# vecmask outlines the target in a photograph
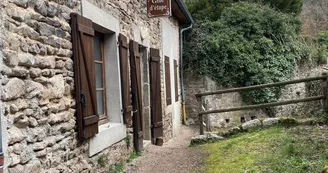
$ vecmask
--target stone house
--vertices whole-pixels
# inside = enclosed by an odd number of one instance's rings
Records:
[[[107,172],[110,165],[125,161],[133,150],[141,150],[144,144],[150,143],[160,145],[176,135],[181,125],[181,105],[179,72],[181,32],[183,28],[191,25],[193,21],[182,0],[171,0],[172,15],[169,17],[149,18],[147,14],[147,0],[0,0],[0,95],[1,135],[2,145],[0,149],[4,154],[4,172]],[[97,162],[100,158],[109,164],[102,166]]]

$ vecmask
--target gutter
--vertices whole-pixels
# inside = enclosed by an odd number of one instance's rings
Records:
[[[183,65],[183,33],[188,30],[192,28],[193,24],[194,23],[190,23],[190,25],[188,27],[184,28],[181,29],[180,34],[180,85],[181,89],[182,103],[183,119],[183,124],[187,125],[186,124],[186,114],[185,101],[185,97],[184,82]]]
[[[183,122],[183,124],[186,124],[186,117],[185,100],[185,96],[184,83],[183,64],[183,33],[193,27],[194,21],[185,4],[183,1],[184,0],[175,0],[176,3],[184,15],[186,19],[186,23],[184,24],[188,24],[190,25],[184,28],[181,28],[180,33],[180,84],[181,90],[182,104]]]

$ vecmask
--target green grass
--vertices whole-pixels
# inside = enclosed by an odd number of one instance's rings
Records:
[[[97,162],[100,166],[104,167],[106,165],[107,161],[106,157],[104,156],[106,155],[102,155],[98,157]]]
[[[119,173],[123,172],[125,165],[123,163],[119,163],[117,164],[111,165],[109,169],[108,173]]]
[[[308,126],[299,126],[287,128],[279,126],[261,130],[255,130],[249,133],[243,133],[232,136],[230,139],[223,141],[199,146],[207,151],[209,155],[205,162],[204,172],[213,173],[250,173],[254,172],[277,173],[310,173],[321,172],[326,162],[328,162],[328,127]]]
[[[109,167],[108,173],[119,173],[123,172],[125,167],[125,163],[121,162],[121,163],[114,164]],[[128,163],[129,163],[134,159],[135,159],[140,156],[141,156],[142,152],[143,151],[133,151],[129,156],[127,160],[125,161]],[[99,158],[98,161],[99,163]]]
[[[141,156],[142,152],[143,151],[133,151],[129,156],[127,160],[128,163],[137,158],[140,156]]]

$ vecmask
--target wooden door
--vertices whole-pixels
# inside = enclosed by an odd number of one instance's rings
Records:
[[[142,128],[143,130],[142,105],[141,84],[141,69],[140,65],[141,61],[139,49],[139,45],[136,41],[130,40],[130,59],[131,81],[131,92],[132,96],[133,118],[133,122],[134,142],[134,146],[136,151],[140,151],[143,147],[143,133]]]
[[[161,146],[163,143],[163,127],[162,114],[161,93],[161,86],[160,65],[160,59],[159,50],[157,49],[151,49],[150,52],[150,82],[151,94],[150,92],[151,116],[151,128],[152,142],[153,144]]]

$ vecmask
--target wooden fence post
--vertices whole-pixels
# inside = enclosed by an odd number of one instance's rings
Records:
[[[212,132],[211,127],[210,114],[206,114],[208,115],[203,115],[206,117],[202,117],[205,119],[206,131],[210,132],[211,130]],[[206,111],[206,110],[205,106],[206,108],[206,103],[204,103],[205,105],[202,105],[202,111]],[[205,100],[204,102],[206,102]]]
[[[326,77],[322,79],[322,89],[324,98],[323,101],[323,108],[326,113],[327,116],[328,114],[327,115],[328,111],[328,82],[327,77]],[[322,74],[323,76],[327,76],[327,72],[323,72]]]
[[[210,114],[207,114],[206,117],[206,131],[210,132],[211,130],[212,132],[211,125],[211,120],[210,122],[211,118],[210,120]]]
[[[197,99],[199,106],[198,111],[199,121],[200,135],[203,135],[204,134],[203,119],[203,115],[199,113],[202,112],[203,105],[202,102],[202,97],[197,97]]]

